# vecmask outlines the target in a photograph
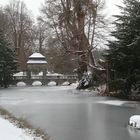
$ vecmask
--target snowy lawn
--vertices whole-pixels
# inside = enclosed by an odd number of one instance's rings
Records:
[[[129,121],[129,125],[135,128],[136,128],[140,129],[140,115],[134,115],[130,117]]]
[[[2,118],[0,118],[0,138],[3,140],[33,140],[33,137],[32,136],[25,133],[24,130],[18,128],[11,123],[9,121]],[[37,139],[40,140],[42,139]]]
[[[53,140],[50,137],[41,130],[37,129],[33,129],[30,124],[29,125],[26,121],[20,120],[18,120],[8,112],[6,110],[2,109],[0,109],[0,139],[3,140]]]

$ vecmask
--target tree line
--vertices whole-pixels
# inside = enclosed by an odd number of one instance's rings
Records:
[[[35,23],[24,3],[20,1],[13,1],[11,3],[0,9],[0,26],[1,32],[9,43],[9,47],[14,51],[17,61],[18,69],[23,71],[27,69],[26,63],[29,55],[34,51],[38,51],[46,56],[48,63],[48,67],[49,71],[63,73],[72,73],[74,72],[78,74],[79,82],[79,88],[87,88],[92,86],[98,86],[102,84],[106,84],[106,89],[104,92],[108,94],[113,93],[126,96],[135,95],[139,94],[140,90],[140,25],[140,0],[123,0],[123,6],[117,6],[121,9],[121,14],[115,16],[115,21],[110,25],[103,11],[105,2],[101,0],[45,0],[43,5],[41,7],[40,14]],[[105,45],[107,49],[102,51],[102,55],[99,59],[98,51],[99,53],[99,48],[104,48]],[[110,32],[110,26],[114,25]],[[103,62],[100,58],[104,58]]]
[[[112,33],[112,35],[115,39],[113,41],[109,41],[108,46],[109,46],[109,50],[107,52],[106,57],[108,62],[110,74],[110,78],[109,82],[110,88],[111,91],[115,91],[115,93],[120,94],[127,97],[130,96],[136,96],[140,94],[140,1],[138,0],[123,0],[124,6],[119,6],[121,13],[120,15],[115,15],[116,19],[114,23],[115,30]]]
[[[27,9],[25,4],[23,1],[13,0],[14,1],[10,1],[10,3],[5,6],[0,8],[0,28],[1,32],[5,37],[7,41],[10,45],[9,47],[15,52],[18,64],[18,70],[21,71],[26,71],[27,69],[27,65],[26,63],[28,59],[29,55],[30,55],[34,52],[39,52],[45,55],[49,61],[49,56],[53,56],[54,58],[51,47],[58,48],[57,38],[53,38],[50,32],[51,32],[49,28],[42,22],[39,20],[39,16],[36,20],[32,17],[34,16],[30,14],[32,13]],[[49,71],[55,71],[56,73],[56,69],[52,69],[53,66],[50,66],[53,64],[49,64]],[[64,53],[61,53],[56,51],[56,53],[60,53],[59,56],[63,57]],[[56,62],[56,66],[59,63],[54,61],[54,65]],[[67,58],[70,60],[70,57]],[[51,61],[47,62],[50,63],[50,62]]]

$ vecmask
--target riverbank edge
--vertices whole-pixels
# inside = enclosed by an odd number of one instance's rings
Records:
[[[138,96],[136,96],[132,95],[134,96],[130,95],[128,96],[116,93],[109,92],[109,93],[102,92],[96,91],[92,89],[79,89],[81,90],[77,90],[83,92],[81,93],[80,94],[93,97],[93,96],[96,97],[112,97],[118,99],[132,101],[140,101],[140,95]],[[87,93],[84,93],[85,92]]]
[[[135,101],[140,101],[140,96],[131,96],[133,95],[128,96],[119,94],[115,94],[110,93],[106,94],[99,94],[99,96],[107,97],[111,97],[124,100]]]
[[[0,106],[0,117],[4,119],[9,121],[9,123],[11,123],[17,127],[18,128],[25,130],[25,132],[26,132],[32,135],[33,136],[38,137],[36,138],[41,138],[43,140],[53,140],[49,135],[40,128],[35,128],[26,120],[22,118],[17,119],[19,118],[17,118],[5,109]]]

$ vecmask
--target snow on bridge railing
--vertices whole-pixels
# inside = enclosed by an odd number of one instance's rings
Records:
[[[31,79],[43,79],[43,76],[31,76],[30,80]]]
[[[74,79],[76,80],[78,78],[77,75],[63,75],[55,76],[51,75],[45,76],[41,76],[35,75],[37,76],[30,76],[32,77],[28,79]],[[26,76],[14,76],[14,78],[12,79],[17,80],[22,80],[27,79],[29,78]]]
[[[13,80],[22,80],[27,79],[27,76],[15,76],[14,75]]]
[[[60,76],[46,76],[48,80],[49,79],[77,79],[77,75],[64,75]]]

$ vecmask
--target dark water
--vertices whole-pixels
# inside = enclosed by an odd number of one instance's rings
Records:
[[[140,103],[136,102],[127,102],[124,104],[119,106],[113,105],[104,104],[98,103],[102,101],[113,100],[112,98],[96,97],[87,96],[83,95],[87,92],[79,92],[75,90],[71,87],[41,87],[43,88],[35,87],[29,87],[27,88],[13,88],[6,90],[0,90],[0,105],[12,112],[15,116],[20,117],[26,119],[36,127],[42,128],[48,132],[51,136],[57,140],[140,140],[140,130],[137,130],[127,127],[127,124],[130,116],[134,114],[140,114]],[[89,92],[86,93],[89,94]]]

